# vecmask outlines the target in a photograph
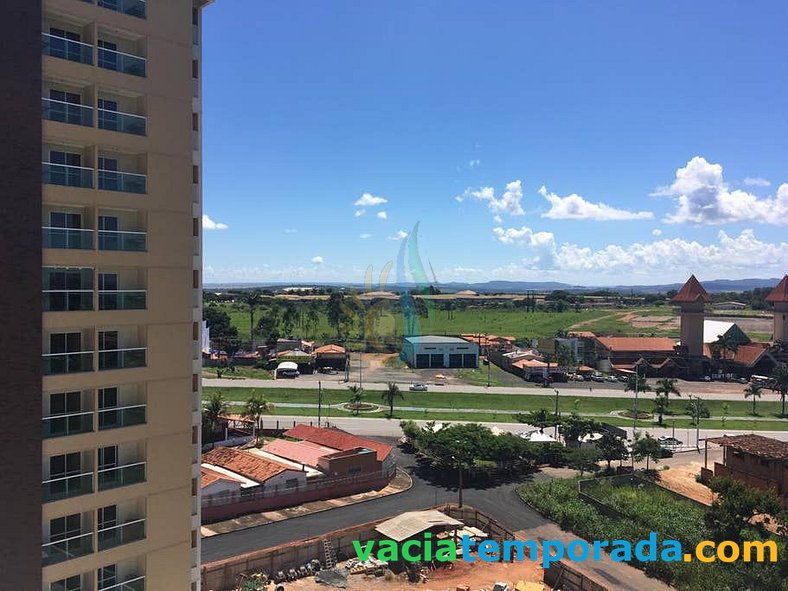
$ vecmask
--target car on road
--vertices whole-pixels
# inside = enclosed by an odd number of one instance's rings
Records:
[[[611,375],[605,377],[605,381],[608,382],[616,383],[617,381],[616,377]]]
[[[674,451],[682,446],[683,442],[674,437],[665,436],[661,436],[657,438],[657,440],[662,448]]]
[[[703,381],[707,382],[711,382],[712,380],[711,376],[707,375],[703,377]]]
[[[409,387],[410,392],[411,391],[427,391],[428,389],[427,385],[426,384],[418,383],[411,383]]]

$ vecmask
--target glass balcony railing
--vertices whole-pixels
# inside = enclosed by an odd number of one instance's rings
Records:
[[[106,350],[99,351],[99,371],[106,370],[146,367],[146,348],[126,348],[128,349]]]
[[[93,169],[84,167],[44,162],[42,165],[42,182],[46,184],[87,188],[93,188]]]
[[[50,353],[42,355],[43,361],[43,371],[44,375],[54,375],[76,373],[93,371],[93,351],[88,352]]]
[[[90,65],[93,65],[93,46],[89,44],[64,38],[46,33],[42,33],[42,51],[44,55]]]
[[[146,298],[147,292],[144,290],[125,290],[111,291],[103,290],[99,292],[99,310],[142,310],[146,309]]]
[[[66,228],[42,227],[42,238],[43,248],[72,249],[93,249],[93,230],[87,229]]]
[[[45,290],[43,293],[43,309],[45,312],[56,311],[89,311],[93,310],[93,290]]]
[[[102,491],[135,484],[145,482],[146,478],[146,462],[141,462],[113,468],[102,469],[98,471],[98,490]]]
[[[97,545],[99,551],[105,550],[136,541],[141,540],[145,538],[145,519],[138,519],[116,526],[97,530]]]
[[[43,430],[43,438],[53,438],[66,436],[90,432],[93,430],[93,413],[91,411],[52,416],[43,418],[42,422]]]
[[[142,57],[102,47],[98,47],[98,66],[103,68],[117,71],[132,75],[146,77],[146,59]]]
[[[142,116],[103,109],[98,109],[98,127],[103,129],[144,136],[146,133],[147,122],[146,117]]]
[[[42,98],[42,117],[47,120],[84,126],[93,127],[93,109],[89,106],[46,98]]]
[[[145,591],[145,576],[137,576],[129,578],[125,581],[104,587],[99,587],[98,591]]]
[[[142,194],[146,193],[147,176],[143,174],[116,171],[102,170],[98,170],[98,188],[102,190],[115,191]]]
[[[146,2],[143,0],[98,0],[97,2],[98,6],[140,18],[146,18]]]
[[[93,533],[87,533],[47,543],[42,545],[42,561],[44,566],[47,566],[90,554],[93,552]]]
[[[50,479],[43,482],[43,502],[50,502],[82,495],[93,493],[93,473],[84,473],[80,474]]]
[[[99,410],[98,419],[99,430],[106,430],[131,426],[145,424],[146,420],[146,404],[122,407],[102,409]]]
[[[147,251],[147,233],[141,232],[117,231],[99,230],[99,250],[143,252]]]

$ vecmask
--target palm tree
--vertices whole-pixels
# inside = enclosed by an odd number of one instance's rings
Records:
[[[250,397],[247,401],[244,409],[242,413],[244,417],[254,421],[254,431],[255,439],[257,442],[259,435],[260,423],[262,415],[269,413],[273,408],[273,404],[269,402],[261,395],[253,391]]]
[[[312,301],[309,306],[306,313],[308,323],[311,328],[311,333],[314,339],[317,335],[317,329],[319,324],[320,318],[320,312],[319,305],[316,301]]]
[[[658,380],[655,390],[656,394],[665,396],[665,408],[667,409],[670,394],[674,394],[680,398],[681,394],[676,383],[676,379],[666,377]]]
[[[658,423],[661,427],[663,424],[663,415],[667,412],[668,408],[668,395],[663,393],[657,393],[654,402],[654,410],[658,415]]]
[[[244,304],[248,307],[250,318],[250,340],[254,342],[255,323],[254,322],[255,313],[257,309],[263,302],[263,296],[261,292],[256,290],[252,290],[242,294],[241,299]]]
[[[215,442],[215,435],[216,429],[222,417],[226,416],[229,408],[229,405],[220,392],[215,392],[209,395],[208,399],[203,408],[203,415],[205,422],[210,426],[211,440],[212,448]]]
[[[637,374],[628,376],[627,381],[625,387],[625,392],[632,391],[636,391],[640,393],[647,392],[651,392],[651,387],[647,383],[646,377]]]
[[[390,382],[387,384],[387,388],[382,394],[382,398],[386,403],[389,407],[389,418],[393,417],[394,407],[395,402],[397,397],[404,399],[404,395],[400,390],[396,383]]]
[[[351,397],[349,402],[356,416],[358,415],[359,411],[358,407],[362,400],[364,395],[363,388],[356,384],[355,384],[348,387],[351,394]]]
[[[779,393],[781,400],[781,416],[785,418],[786,414],[785,411],[786,395],[788,395],[788,364],[784,363],[778,363],[770,376],[771,380],[770,388],[774,391]]]
[[[761,397],[762,393],[762,387],[756,384],[751,384],[746,388],[744,390],[744,395],[746,399],[752,397],[752,415],[756,417],[756,400]]]

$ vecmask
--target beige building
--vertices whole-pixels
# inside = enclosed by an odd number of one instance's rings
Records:
[[[201,194],[200,9],[210,0],[42,0],[41,28],[42,198],[41,221],[43,245],[42,408],[42,591],[171,591],[200,589],[200,464]]]

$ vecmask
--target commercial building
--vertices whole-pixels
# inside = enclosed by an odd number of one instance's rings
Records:
[[[4,0],[2,123],[0,201],[8,223],[2,233],[4,291],[0,295],[0,369],[5,380],[0,399],[8,424],[0,440],[0,463],[8,476],[0,486],[5,532],[0,546],[0,588],[37,591],[192,590],[200,588],[200,508],[201,192],[201,9],[208,0],[175,0],[147,3],[143,0]]]
[[[402,359],[414,368],[478,368],[479,347],[477,343],[457,337],[441,336],[414,336],[405,338],[402,353]]]

